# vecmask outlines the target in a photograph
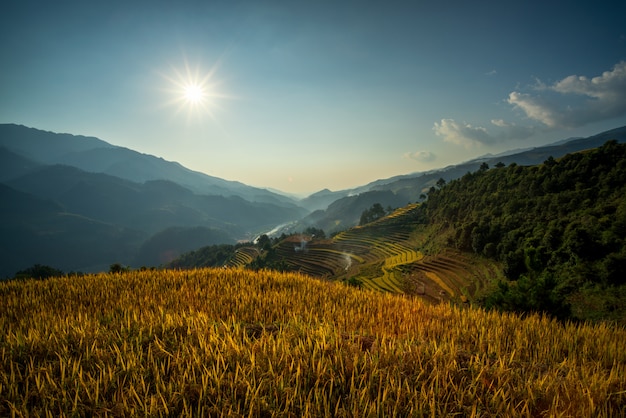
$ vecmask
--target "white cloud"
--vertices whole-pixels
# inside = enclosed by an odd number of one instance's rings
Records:
[[[626,62],[620,62],[610,71],[606,71],[601,75],[590,79],[584,76],[571,75],[549,86],[539,84],[536,89],[547,94],[532,95],[515,91],[510,93],[508,103],[522,110],[529,118],[539,121],[550,128],[563,127],[567,128],[582,126],[590,123],[621,116],[626,114]]]
[[[626,62],[620,62],[614,66],[612,70],[604,72],[599,76],[591,78],[573,75],[564,78],[550,85],[537,80],[531,93],[516,91],[510,92],[507,102],[516,108],[522,110],[529,119],[540,122],[546,126],[519,126],[501,119],[492,119],[490,129],[451,119],[444,119],[434,123],[433,129],[444,141],[469,148],[473,146],[490,145],[500,141],[525,139],[540,131],[556,128],[571,128],[626,115]]]
[[[494,119],[490,122],[495,126],[500,128],[494,136],[496,140],[500,141],[507,140],[514,140],[525,139],[531,136],[537,132],[537,129],[533,126],[519,126],[513,123],[507,122],[501,119]]]
[[[416,160],[420,162],[431,162],[435,160],[437,156],[433,153],[429,151],[417,151],[415,152],[408,152],[404,154],[404,157],[407,158]]]
[[[449,142],[455,144],[464,146],[468,148],[474,145],[481,144],[488,144],[494,142],[494,138],[489,134],[485,128],[481,127],[476,127],[464,122],[460,123],[452,119],[442,119],[440,123],[435,122],[433,129],[436,135],[441,136],[445,142]]]
[[[523,110],[529,118],[539,121],[550,127],[556,126],[558,123],[558,118],[556,110],[557,105],[553,103],[549,103],[540,96],[534,97],[528,94],[516,92],[511,92],[508,99],[508,103],[517,107]]]
[[[492,119],[491,122],[494,125],[500,127],[507,127],[511,125],[505,121],[501,119]]]
[[[513,123],[507,122],[501,119],[494,119],[490,122],[496,127],[494,132],[490,132],[487,128],[466,123],[460,123],[452,119],[442,119],[440,123],[435,123],[433,129],[437,135],[442,137],[444,141],[467,147],[483,144],[488,145],[507,140],[524,139],[529,137],[536,132],[536,128],[532,126],[519,126]]]

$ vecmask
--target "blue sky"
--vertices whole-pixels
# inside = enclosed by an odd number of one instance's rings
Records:
[[[230,180],[304,195],[325,188],[337,190],[363,185],[376,179],[439,168],[485,154],[540,145],[575,136],[586,136],[626,124],[626,3],[611,1],[414,1],[410,2],[322,1],[262,1],[34,2],[26,0],[5,2],[0,18],[0,123],[17,123],[45,130],[95,136],[113,144],[177,161],[192,169]],[[199,104],[185,99],[184,86],[194,82],[203,88]]]

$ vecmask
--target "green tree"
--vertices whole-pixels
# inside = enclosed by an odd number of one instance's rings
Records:
[[[557,163],[555,159],[551,156],[550,156],[544,161],[544,165],[545,165],[548,167],[552,167],[556,165]]]
[[[265,234],[262,234],[262,235],[258,237],[257,242],[258,247],[264,250],[269,250],[271,247],[271,241],[269,237]]]
[[[567,302],[578,304],[572,310],[578,319],[598,318],[607,313],[613,315],[604,300],[590,306],[582,289],[595,286],[593,295],[626,295],[626,185],[626,144],[609,141],[600,148],[569,154],[557,160],[549,156],[542,165],[520,166],[513,163],[506,167],[497,163],[498,169],[491,170],[483,163],[477,172],[469,173],[439,189],[432,188],[420,209],[430,222],[450,228],[451,244],[462,250],[472,251],[493,258],[502,263],[510,288],[503,285],[494,295],[492,303],[520,311],[535,310],[550,312],[558,316],[568,315]]]
[[[125,266],[121,265],[123,264],[117,263],[113,263],[115,264],[111,264],[109,268],[109,272],[113,274],[122,273],[130,270],[129,269],[127,266]]]
[[[52,277],[59,277],[64,275],[63,271],[57,269],[46,265],[36,264],[26,269],[19,271],[15,274],[14,278],[19,279],[33,278],[36,279],[44,279]]]
[[[360,220],[359,225],[364,225],[372,222],[385,216],[386,212],[380,203],[374,203],[370,208],[363,211]]]
[[[324,230],[319,228],[311,227],[307,227],[303,233],[311,236],[317,239],[325,239],[326,237]]]

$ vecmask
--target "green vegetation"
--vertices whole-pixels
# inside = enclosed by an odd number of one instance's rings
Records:
[[[115,274],[119,274],[121,273],[130,271],[130,268],[119,263],[115,263],[110,265],[109,269],[109,273]]]
[[[61,276],[65,274],[60,270],[46,265],[36,264],[28,268],[17,272],[14,277],[16,279],[26,279],[30,278],[39,279],[46,279],[50,277]]]
[[[385,210],[380,203],[375,203],[368,209],[362,212],[360,219],[359,225],[361,226],[375,221],[385,216],[386,214]]]
[[[143,271],[0,283],[0,416],[337,416],[506,416],[510,417],[557,416],[596,417],[626,415],[626,329],[604,323],[595,325],[564,323],[533,314],[523,317],[478,309],[464,309],[444,304],[431,305],[417,298],[361,290],[296,274],[219,268],[182,271]]]
[[[237,250],[240,246],[225,244],[217,245],[206,246],[194,251],[186,253],[169,264],[168,268],[180,269],[183,268],[215,267],[224,266]]]
[[[484,301],[487,306],[520,312],[544,311],[561,318],[626,320],[626,288],[626,168],[626,145],[610,141],[600,148],[568,155],[558,160],[549,157],[542,165],[526,167],[514,165],[490,169],[486,165],[474,173],[470,173],[438,190],[432,189],[423,208],[431,225],[448,238],[447,244],[463,251],[470,251],[502,262],[508,281],[502,282]]]

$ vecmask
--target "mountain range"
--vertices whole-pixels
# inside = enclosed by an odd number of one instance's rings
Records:
[[[557,158],[568,153],[599,146],[610,139],[626,142],[626,126],[587,138],[580,138],[500,156],[489,156],[437,170],[382,179],[357,188],[339,191],[323,190],[300,200],[280,193],[214,177],[188,169],[177,163],[110,144],[97,138],[54,133],[12,124],[0,124],[0,279],[35,264],[45,264],[67,271],[101,271],[116,263],[137,267],[162,265],[184,252],[207,245],[253,239],[258,234],[274,229],[277,234],[286,229],[274,228],[283,223],[293,230],[313,226],[330,233],[356,225],[362,212],[374,203],[393,208],[423,199],[422,194],[442,179],[448,181],[475,170],[482,164],[537,164],[551,156]]]
[[[190,243],[205,245],[248,239],[281,223],[296,220],[309,213],[292,199],[277,193],[214,177],[190,170],[177,163],[112,145],[97,138],[53,133],[17,125],[0,125],[0,194],[2,199],[0,222],[0,277],[6,277],[35,263],[53,265],[65,271],[105,271],[112,262],[130,265],[158,265],[175,257],[182,251],[191,250]]]
[[[288,225],[291,230],[301,230],[311,226],[322,229],[329,233],[342,230],[357,224],[360,214],[371,205],[371,201],[375,201],[385,207],[397,207],[407,203],[422,201],[425,193],[441,179],[447,182],[459,178],[467,173],[477,171],[482,164],[493,166],[499,163],[507,165],[514,163],[520,165],[532,165],[541,163],[549,157],[558,158],[570,153],[598,147],[613,139],[619,142],[626,142],[626,126],[585,138],[570,138],[545,146],[521,150],[511,151],[497,155],[489,155],[440,169],[392,177],[387,179],[381,179],[356,188],[339,191],[322,190],[300,201],[301,205],[313,212],[298,223]]]

